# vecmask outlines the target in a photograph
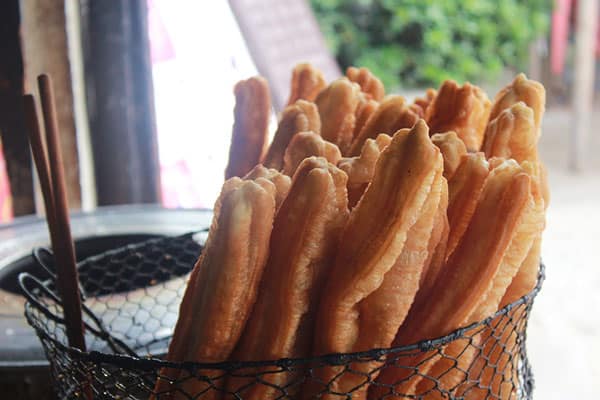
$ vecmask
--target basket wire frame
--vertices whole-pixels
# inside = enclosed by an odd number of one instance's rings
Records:
[[[56,393],[60,399],[83,399],[90,388],[95,399],[297,399],[304,398],[349,399],[531,399],[534,382],[526,351],[526,328],[531,307],[544,279],[544,267],[541,263],[537,285],[530,293],[486,319],[455,331],[445,336],[407,346],[344,354],[333,354],[308,358],[242,362],[230,361],[218,363],[170,362],[162,359],[167,351],[189,274],[201,250],[196,234],[190,233],[181,236],[155,239],[113,250],[88,258],[78,264],[87,350],[83,352],[68,346],[60,298],[56,295],[51,253],[44,249],[34,249],[34,258],[52,277],[44,282],[27,273],[20,274],[19,281],[26,298],[25,315],[40,339],[50,364]],[[402,379],[391,384],[382,383],[376,378],[388,369],[400,370]],[[338,382],[349,377],[356,385],[342,389]],[[157,378],[165,380],[167,389],[155,392]],[[334,376],[324,381],[323,376]]]

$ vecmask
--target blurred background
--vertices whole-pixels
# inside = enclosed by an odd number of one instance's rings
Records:
[[[291,71],[296,62],[312,62],[332,81],[351,65],[368,67],[385,83],[387,93],[401,94],[411,99],[449,79],[481,85],[491,98],[520,71],[546,85],[547,106],[539,149],[548,168],[552,196],[543,248],[548,277],[534,309],[530,324],[528,345],[536,381],[535,399],[595,398],[600,391],[600,317],[600,271],[594,247],[600,244],[600,158],[594,153],[600,146],[600,114],[598,108],[600,37],[597,0],[238,0],[203,2],[191,0],[3,0],[0,5],[0,217],[5,232],[42,209],[23,126],[22,93],[34,91],[36,75],[45,71],[54,77],[70,208],[91,213],[99,207],[132,204],[160,205],[169,208],[211,208],[223,181],[233,120],[233,84],[258,73],[269,79],[273,102],[273,125],[288,95]],[[4,304],[0,289],[0,315]]]

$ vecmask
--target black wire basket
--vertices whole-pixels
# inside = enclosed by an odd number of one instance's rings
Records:
[[[27,299],[24,315],[41,340],[50,365],[57,397],[61,399],[170,399],[448,399],[531,399],[533,379],[526,352],[526,328],[530,310],[544,278],[544,266],[540,266],[538,283],[532,292],[486,319],[439,338],[401,347],[371,350],[359,353],[329,355],[304,359],[284,359],[268,361],[206,363],[173,363],[161,359],[167,352],[187,279],[201,248],[199,237],[191,233],[182,236],[157,239],[109,251],[87,259],[78,264],[83,307],[87,353],[68,346],[60,299],[55,290],[51,253],[44,249],[34,249],[34,256],[53,278],[43,281],[25,272],[18,278]],[[377,378],[392,368],[403,378],[391,384],[383,384]],[[344,378],[346,385],[338,384]]]

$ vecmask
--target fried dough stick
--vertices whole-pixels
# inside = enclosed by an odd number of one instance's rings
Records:
[[[370,99],[364,99],[364,98],[360,100],[355,113],[355,125],[353,133],[353,139],[356,138],[368,120],[375,112],[379,108],[380,103],[374,100]]]
[[[545,223],[543,202],[536,202],[532,193],[528,202],[524,215],[508,248],[504,254],[497,273],[494,277],[492,285],[481,300],[475,311],[471,314],[463,324],[465,326],[484,319],[497,311],[503,297],[513,278],[529,253],[539,232],[541,232]],[[450,343],[444,351],[444,355],[458,359],[458,369],[454,365],[454,361],[447,359],[440,359],[427,374],[433,377],[439,377],[438,387],[444,390],[450,390],[457,387],[464,379],[466,375],[460,370],[467,370],[476,357],[477,349],[464,340]],[[486,343],[484,353],[488,354],[500,348],[496,343],[496,339],[492,338],[493,330],[488,327],[478,338],[481,342]],[[434,387],[433,382],[424,380],[418,386],[417,393],[425,393]],[[522,168],[534,182],[534,166],[527,161]],[[442,399],[439,392],[426,397],[430,399]],[[485,365],[485,358],[480,358],[474,361],[480,365]],[[475,365],[469,372],[475,374],[477,369],[481,370],[481,366]],[[507,343],[515,343],[516,338],[512,337]],[[489,367],[487,372],[491,373],[493,369]],[[499,395],[500,391],[495,391],[494,395]],[[495,365],[494,359],[489,365]],[[497,168],[504,168],[503,164]],[[510,160],[505,163],[515,162]]]
[[[498,119],[503,112],[518,103],[522,102],[533,111],[533,122],[534,128],[533,132],[528,132],[527,136],[522,138],[524,143],[519,142],[516,138],[509,141],[505,147],[505,151],[510,151],[511,157],[516,159],[522,157],[519,161],[526,160],[537,162],[537,170],[536,174],[539,178],[539,185],[546,207],[549,202],[549,189],[547,179],[547,173],[544,165],[539,160],[537,152],[537,146],[530,147],[529,155],[521,150],[523,147],[527,148],[527,143],[537,143],[541,134],[541,123],[545,108],[545,89],[542,84],[533,80],[529,80],[525,75],[521,73],[508,85],[504,88],[496,95],[489,118],[488,129],[494,120]],[[518,136],[515,131],[509,136]]]
[[[359,103],[361,94],[360,87],[356,84],[344,77],[336,80],[330,84],[327,88],[320,92],[315,101],[318,108],[321,121],[321,136],[326,140],[337,145],[340,149],[342,155],[346,153],[352,141],[356,118],[355,113]]]
[[[283,173],[289,176],[293,176],[296,170],[303,160],[311,156],[323,157],[329,162],[335,165],[341,159],[341,154],[338,147],[334,144],[326,141],[319,135],[312,132],[300,132],[294,136],[285,152],[284,159]]]
[[[537,280],[540,258],[540,242],[541,234],[545,226],[545,204],[540,188],[539,180],[535,175],[538,169],[535,163],[526,161],[521,165],[532,177],[532,206],[521,228],[520,237],[515,238],[511,247],[505,257],[507,263],[511,264],[510,274],[506,273],[502,282],[503,291],[496,291],[493,301],[488,300],[489,308],[483,311],[489,315],[495,311],[493,304],[497,308],[501,308],[517,300],[532,290]],[[506,372],[516,374],[516,368],[506,371],[508,364],[517,365],[503,350],[503,346],[497,344],[495,340],[489,339],[481,353],[489,359],[487,363],[482,359],[475,360],[470,370],[470,377],[479,379],[481,387],[489,387],[491,393],[504,399],[509,399],[513,394],[513,389],[508,382],[502,382],[502,375]],[[466,399],[473,400],[484,399],[489,391],[465,384],[459,389]],[[510,329],[506,329],[497,341],[507,346],[516,347],[516,333]],[[492,335],[498,336],[490,327],[484,333],[484,339]],[[513,376],[507,376],[507,380],[514,381]],[[495,365],[496,369],[492,369],[490,365]]]
[[[539,138],[541,126],[541,122],[545,109],[545,90],[542,84],[533,80],[530,80],[522,73],[516,76],[514,80],[496,95],[489,117],[490,122],[497,118],[502,112],[519,102],[523,102],[532,109],[534,116],[534,125],[536,134]]]
[[[283,112],[272,142],[262,163],[267,167],[275,169],[279,171],[283,168],[284,161],[283,160],[285,151],[294,135],[300,132],[309,131],[319,134],[321,127],[321,123],[318,110],[315,104],[304,100],[298,100],[293,104],[286,107]]]
[[[372,181],[358,205],[353,209],[343,233],[331,277],[326,284],[318,310],[313,349],[314,355],[362,350],[385,345],[387,338],[392,339],[401,321],[395,326],[363,323],[361,302],[381,287],[385,274],[391,270],[403,251],[409,230],[416,222],[415,214],[419,216],[443,163],[440,152],[430,141],[426,124],[421,120],[410,130],[400,130],[394,136],[391,143],[382,153],[376,165]],[[343,392],[353,388],[353,378],[348,375],[337,377],[329,389]],[[333,367],[325,367],[313,372],[324,382],[330,381],[339,371]],[[311,398],[324,390],[313,380],[304,389],[304,398]],[[389,293],[390,298],[397,294],[402,300],[408,291],[401,287]],[[407,276],[416,276],[418,281],[419,271],[406,271]],[[402,309],[394,309],[395,314],[402,315]],[[324,393],[322,399],[332,397]]]
[[[444,160],[444,177],[449,180],[452,178],[461,163],[463,155],[467,153],[466,147],[463,141],[457,136],[455,132],[450,131],[450,132],[435,134],[431,136],[432,142],[441,150]]]
[[[415,310],[399,331],[392,345],[396,346],[409,344],[425,339],[438,337],[448,333],[461,326],[476,309],[479,301],[490,288],[505,253],[525,212],[530,196],[530,177],[525,173],[519,171],[517,163],[494,169],[487,180],[474,215],[465,234],[458,247],[450,257],[443,271],[433,286],[429,300],[419,310]],[[428,353],[403,362],[404,368],[385,368],[377,380],[380,384],[393,385],[393,389],[380,386],[372,386],[371,393],[373,398],[382,398],[385,394],[409,395],[414,394],[416,384],[420,381],[420,376],[416,372],[426,373],[436,359],[433,354]]]
[[[366,94],[369,98],[378,102],[382,100],[385,94],[385,89],[383,83],[368,69],[364,67],[358,68],[352,66],[347,68],[346,75],[350,81],[357,83],[361,87],[361,91]]]
[[[454,131],[465,144],[469,151],[479,151],[482,143],[485,130],[490,112],[491,104],[486,94],[479,88],[469,83],[459,86],[455,81],[447,80],[441,86],[432,102],[427,109],[425,118],[430,128],[432,134],[441,132]]]
[[[417,97],[413,102],[413,108],[419,115],[419,117],[424,118],[426,113],[427,109],[433,101],[437,95],[437,91],[432,88],[428,88],[425,93],[425,97]]]
[[[291,84],[291,90],[287,105],[291,105],[299,100],[314,101],[319,93],[326,87],[326,82],[321,71],[320,71],[309,63],[300,63],[295,66],[292,73]]]
[[[256,298],[257,289],[267,257],[275,207],[275,185],[262,177],[254,181],[245,181],[235,178],[226,183],[217,204],[216,211],[206,244],[192,274],[194,281],[189,281],[173,340],[170,347],[168,359],[174,361],[219,362],[228,358],[238,340]],[[159,398],[187,398],[180,390],[188,394],[198,393],[207,390],[206,398],[219,398],[220,394],[205,382],[188,376],[186,372],[180,372],[179,381],[167,397],[166,393]],[[158,392],[162,391],[164,384],[159,380],[157,384]],[[212,384],[217,387],[224,383],[216,381]],[[203,371],[207,376],[211,371]]]
[[[470,153],[464,155],[456,172],[448,182],[449,190],[449,200],[447,213],[450,228],[446,253],[446,258],[450,256],[457,246],[466,231],[477,206],[480,194],[484,186],[485,181],[489,173],[489,165],[482,153]]]
[[[244,176],[243,180],[256,180],[259,178],[263,178],[268,180],[274,184],[276,190],[275,194],[276,210],[278,209],[288,193],[291,185],[291,181],[290,177],[274,169],[264,167],[263,165],[259,164],[252,169],[248,174]]]
[[[340,234],[348,216],[346,189],[346,174],[322,158],[312,157],[304,160],[294,176],[291,191],[276,215],[271,240],[271,249],[257,301],[232,359],[237,360],[272,360],[282,358],[306,357],[310,354],[316,309],[325,279],[332,265]],[[252,383],[253,378],[229,378],[227,388],[229,392],[236,392],[245,399],[267,400],[277,397],[281,392],[268,385],[253,384],[244,390],[243,386]],[[291,373],[280,372],[262,375],[262,380],[282,388],[293,378]],[[250,373],[268,372],[269,368],[247,372]]]
[[[348,155],[355,156],[359,154],[365,141],[370,138],[375,138],[378,134],[383,133],[391,135],[401,129],[406,128],[411,128],[419,119],[418,115],[407,106],[405,99],[401,96],[389,96],[381,102],[379,106],[367,121],[364,126],[358,134],[353,140]],[[347,154],[342,150],[343,155]]]
[[[362,196],[373,176],[376,163],[381,153],[390,143],[392,139],[388,134],[380,134],[374,139],[367,139],[361,151],[360,155],[355,157],[343,158],[338,161],[338,167],[348,174],[348,189],[349,207],[352,208],[356,205]]]
[[[247,80],[238,82],[235,86],[234,91],[236,102],[234,110],[234,122],[229,153],[229,160],[225,172],[226,179],[236,176],[240,177],[245,175],[256,165],[260,162],[266,150],[271,103],[268,84],[263,77],[252,77]]]
[[[434,226],[429,241],[427,248],[427,256],[421,276],[419,287],[411,309],[418,309],[421,302],[428,301],[430,291],[438,276],[441,271],[446,259],[446,250],[449,231],[449,225],[447,216],[448,196],[449,198],[447,181],[443,178],[442,183],[440,201],[434,222]]]
[[[535,126],[534,111],[523,102],[517,102],[510,107],[504,110],[493,120],[487,126],[484,143],[482,149],[487,158],[498,157],[515,159],[518,163],[528,160],[534,161],[537,160],[537,147],[538,137]]]

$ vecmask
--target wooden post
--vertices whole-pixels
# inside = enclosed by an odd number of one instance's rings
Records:
[[[81,193],[75,119],[73,90],[69,57],[68,40],[66,26],[65,0],[29,0],[21,2],[23,54],[25,69],[25,85],[28,92],[33,92],[36,87],[36,77],[45,72],[53,77],[56,98],[58,123],[61,128],[60,135],[60,144],[63,156],[68,204],[70,208],[79,209],[81,205]]]
[[[105,1],[88,1],[81,2],[83,35],[86,61],[85,65],[88,106],[95,167],[98,205],[136,203],[158,203],[160,199],[160,174],[154,110],[150,48],[148,35],[146,1],[115,0]]]
[[[574,172],[583,171],[586,161],[589,132],[591,128],[591,119],[593,111],[594,80],[595,70],[595,45],[598,17],[598,0],[578,0],[577,5],[577,16],[576,39],[572,109],[573,126],[570,150],[569,169]]]

